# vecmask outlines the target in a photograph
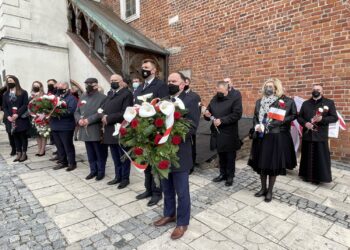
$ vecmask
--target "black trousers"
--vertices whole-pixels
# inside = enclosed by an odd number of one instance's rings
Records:
[[[16,151],[15,141],[13,135],[10,133],[8,133],[8,137],[11,148],[12,151]]]
[[[231,151],[233,152],[224,152],[218,153],[219,157],[220,170],[220,174],[224,176],[228,179],[230,179],[234,178],[235,174],[235,167],[236,155],[236,151]]]
[[[192,169],[194,169],[196,162],[196,154],[197,156],[196,151],[196,134],[195,134],[191,136],[192,144],[192,154],[193,164]]]
[[[17,154],[18,153],[27,152],[28,144],[28,140],[27,131],[23,131],[21,132],[15,132],[13,133],[13,137],[15,144]]]
[[[71,165],[76,165],[75,152],[75,148],[73,142],[73,140],[74,130],[70,130],[68,131],[52,131],[52,135],[54,139],[56,147],[57,147],[57,153],[58,157],[61,162],[61,163]]]
[[[145,184],[146,192],[150,193],[153,196],[162,196],[162,191],[161,187],[157,187],[154,180],[151,170],[151,167],[147,167],[145,171],[144,170],[145,176]]]

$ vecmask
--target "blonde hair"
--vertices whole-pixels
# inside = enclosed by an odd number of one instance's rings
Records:
[[[277,78],[270,78],[266,80],[263,85],[262,89],[262,93],[264,96],[264,91],[265,87],[267,84],[268,83],[273,83],[275,90],[275,95],[279,97],[283,96],[284,94],[283,85],[282,87],[282,82]]]

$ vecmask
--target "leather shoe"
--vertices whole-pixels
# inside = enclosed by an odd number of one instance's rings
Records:
[[[84,179],[89,180],[95,177],[97,175],[95,174],[90,173],[90,174]]]
[[[108,182],[107,181],[107,185],[114,185],[119,183],[122,181],[119,179],[114,179],[112,180]]]
[[[256,197],[261,197],[266,195],[267,194],[267,190],[261,189],[261,190],[253,195]]]
[[[54,169],[52,170],[57,170],[62,169],[68,167],[66,164],[60,163],[56,166],[52,168]]]
[[[230,178],[226,180],[225,185],[226,186],[232,186],[233,184],[233,180],[234,179]]]
[[[55,151],[51,154],[56,155],[57,155],[57,151]]]
[[[272,192],[267,192],[267,193],[264,200],[266,202],[271,202],[273,194],[272,196]]]
[[[121,181],[121,182],[118,187],[118,189],[122,189],[126,187],[130,184],[130,181],[128,180],[125,180]]]
[[[100,180],[104,179],[105,176],[103,175],[97,175],[95,179],[96,181],[100,181]]]
[[[67,167],[69,168],[66,169],[66,171],[72,171],[78,167],[75,165],[71,165]]]
[[[169,223],[174,222],[176,221],[176,217],[174,216],[172,217],[163,217],[159,219],[153,223],[155,227],[156,226],[159,227],[167,225]]]
[[[148,205],[149,207],[157,205],[159,201],[160,201],[162,197],[160,196],[152,196],[151,200],[147,203],[147,207]]]
[[[177,226],[174,230],[171,235],[171,239],[174,240],[181,238],[187,230],[188,226]]]
[[[59,160],[58,156],[55,156],[55,157],[48,159],[51,161],[58,161]]]
[[[145,191],[145,192],[138,195],[136,197],[137,201],[138,200],[144,199],[152,196],[151,195],[148,191]]]
[[[219,182],[223,181],[227,179],[224,175],[219,175],[219,176],[213,179],[212,181],[215,182]]]

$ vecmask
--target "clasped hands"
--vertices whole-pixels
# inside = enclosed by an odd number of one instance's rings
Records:
[[[218,127],[219,126],[220,126],[222,122],[221,121],[220,119],[214,119],[213,122],[214,126]],[[212,115],[207,109],[204,113],[204,116],[208,118],[211,118],[212,116]]]
[[[8,121],[13,122],[15,122],[18,117],[18,114],[12,114],[14,115],[10,116],[7,117]]]

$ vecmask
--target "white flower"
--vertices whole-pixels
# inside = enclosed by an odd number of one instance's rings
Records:
[[[159,105],[159,108],[162,113],[167,116],[168,116],[174,113],[175,109],[175,107],[174,103],[167,101],[161,101]]]
[[[147,102],[147,98],[148,99],[152,98],[153,94],[154,93],[150,93],[142,96],[138,96],[137,99],[144,102]]]
[[[137,114],[136,108],[134,107],[127,107],[123,116],[126,121],[130,123],[136,116]]]
[[[86,100],[82,100],[81,103],[82,104],[86,104],[87,103]]]
[[[326,110],[326,113],[329,109],[329,107],[328,106],[324,106],[323,108],[325,112]]]
[[[147,102],[143,102],[139,110],[139,116],[145,118],[154,116],[156,114],[156,110],[155,110],[154,106]]]
[[[177,97],[176,96],[174,104],[180,108],[182,110],[186,109],[185,108],[185,106],[182,100]]]
[[[280,103],[285,103],[284,100],[280,99],[279,102]]]
[[[105,111],[101,108],[99,108],[97,111],[98,114],[101,114]]]

